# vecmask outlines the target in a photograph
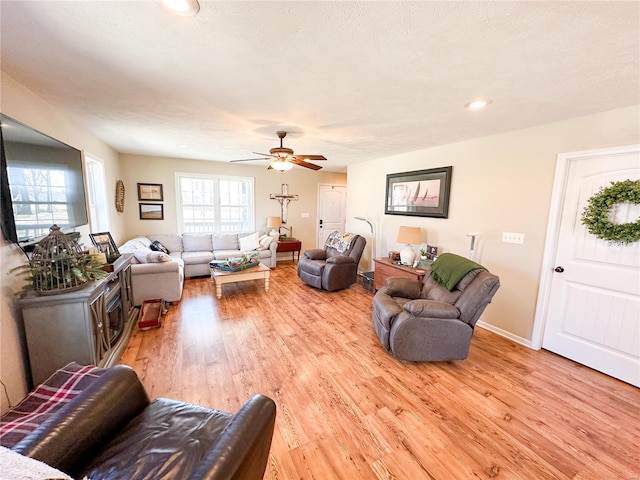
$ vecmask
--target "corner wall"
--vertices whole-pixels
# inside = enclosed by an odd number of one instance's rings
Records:
[[[114,205],[115,197],[115,178],[119,175],[118,154],[112,149],[64,115],[55,107],[45,101],[2,72],[0,86],[2,94],[0,109],[3,113],[39,131],[91,154],[104,162],[108,188],[107,192],[109,205]],[[28,365],[26,349],[19,311],[16,304],[16,294],[20,291],[23,281],[15,276],[8,273],[11,268],[25,263],[27,259],[16,245],[6,243],[0,234],[0,378],[6,387],[10,403],[15,404],[24,397],[27,392],[26,372]],[[110,222],[112,231],[117,234],[121,230],[122,220],[112,208]],[[86,245],[91,245],[88,226],[77,229],[83,234],[80,241]],[[8,407],[7,399],[2,391],[1,396],[1,411],[5,411]]]
[[[501,287],[480,320],[489,327],[525,344],[530,344],[557,156],[561,153],[640,143],[640,106],[634,106],[574,119],[365,162],[350,166],[348,172],[347,228],[370,239],[369,227],[363,222],[353,220],[353,216],[363,216],[375,224],[377,235],[377,256],[385,256],[389,250],[400,250],[402,246],[395,241],[399,225],[421,226],[425,243],[439,247],[441,252],[452,252],[468,257],[470,240],[466,233],[480,232],[476,245],[475,259],[501,278]],[[449,215],[448,219],[388,215],[384,214],[386,174],[440,167],[453,165]],[[504,231],[524,233],[524,245],[502,243],[501,238]],[[367,247],[361,266],[369,264],[371,250]]]

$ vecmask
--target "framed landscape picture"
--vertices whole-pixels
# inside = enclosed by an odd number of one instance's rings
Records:
[[[138,195],[138,201],[163,201],[163,188],[162,184],[137,183]]]
[[[163,204],[139,203],[139,216],[141,220],[163,220],[164,218]]]
[[[452,166],[391,174],[387,174],[386,184],[385,214],[444,218],[448,218],[448,212]]]

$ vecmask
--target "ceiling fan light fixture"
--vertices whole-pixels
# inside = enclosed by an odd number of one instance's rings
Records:
[[[193,16],[197,14],[200,9],[200,5],[198,0],[161,0],[162,4],[172,13],[182,16]]]
[[[271,162],[270,166],[274,169],[280,171],[285,171],[290,170],[293,166],[293,164],[287,161],[281,160],[277,160],[279,161],[275,161]]]

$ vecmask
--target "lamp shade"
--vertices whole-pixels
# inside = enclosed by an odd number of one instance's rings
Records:
[[[407,245],[400,252],[401,264],[412,266],[416,257],[416,253],[410,245],[415,244],[419,244],[422,242],[421,229],[418,227],[400,226],[397,238],[397,242]]]
[[[268,217],[267,220],[267,227],[270,228],[278,228],[282,226],[281,218],[279,217]]]
[[[418,227],[400,226],[398,233],[397,240],[398,243],[407,244],[418,244],[422,243],[421,229]]]

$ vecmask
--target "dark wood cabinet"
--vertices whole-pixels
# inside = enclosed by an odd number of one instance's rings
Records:
[[[292,239],[290,240],[280,240],[279,239],[276,252],[292,252],[292,262],[296,260],[294,256],[297,251],[297,257],[299,261],[299,257],[301,249],[301,241],[296,239]]]
[[[397,264],[393,260],[383,257],[374,259],[375,263],[374,284],[374,290],[376,291],[386,285],[386,279],[393,276],[409,278],[422,281],[429,270],[426,270]]]

